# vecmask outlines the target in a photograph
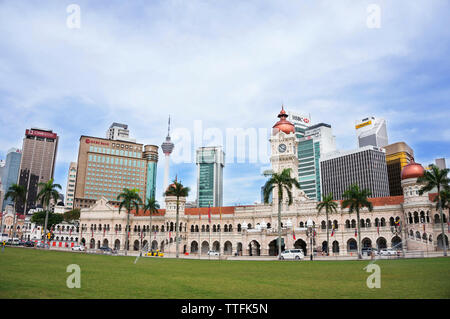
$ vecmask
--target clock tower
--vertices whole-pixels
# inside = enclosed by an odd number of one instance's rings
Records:
[[[287,120],[288,115],[286,113],[283,106],[278,116],[280,120],[273,126],[272,135],[270,139],[271,147],[271,155],[270,159],[272,167],[273,173],[281,173],[284,168],[291,168],[291,177],[298,177],[298,162],[297,151],[298,145],[297,138],[295,134],[295,128],[293,124]]]
[[[270,159],[273,173],[281,173],[283,169],[290,168],[291,170],[291,177],[298,179],[298,142],[295,133],[295,126],[287,120],[288,115],[286,113],[283,106],[278,116],[279,120],[273,127],[272,134],[270,138],[271,148],[271,155]],[[303,191],[293,186],[292,192],[294,201],[301,200],[305,200],[307,197]],[[274,189],[273,197],[273,201],[277,203],[277,191]],[[283,196],[286,201],[287,197]]]

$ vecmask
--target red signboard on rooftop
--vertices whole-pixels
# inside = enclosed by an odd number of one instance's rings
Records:
[[[26,131],[26,135],[28,135],[45,138],[49,138],[56,139],[57,135],[57,134],[45,131],[27,129]]]

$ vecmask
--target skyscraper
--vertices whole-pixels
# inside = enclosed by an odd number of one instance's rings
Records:
[[[298,170],[299,174],[299,181],[301,188],[309,198],[318,200],[319,201],[322,199],[320,165],[320,158],[325,154],[336,150],[335,138],[332,134],[331,126],[328,124],[321,123],[309,127],[305,130],[304,137],[298,138],[298,152],[299,166]]]
[[[368,189],[371,193],[371,197],[384,197],[389,196],[389,186],[386,162],[386,157],[384,149],[371,146],[364,147],[350,151],[337,151],[326,154],[320,159],[322,186],[322,194],[328,194],[333,193],[333,200],[341,200],[344,192],[353,184],[357,184],[360,189]]]
[[[165,156],[165,160],[164,181],[164,188],[163,192],[165,192],[167,189],[169,185],[169,180],[170,160],[170,156],[174,148],[174,144],[171,142],[170,133],[170,117],[169,115],[168,126],[168,133],[166,138],[161,147]]]
[[[128,126],[129,125],[113,122],[110,127],[106,133],[106,138],[112,140],[119,140],[136,143],[136,140],[129,137],[129,133]]]
[[[388,145],[388,138],[386,125],[386,121],[380,118],[376,118],[372,116],[373,117],[368,117],[361,120],[356,121],[355,127],[358,140],[358,146],[359,148],[371,145],[377,147],[383,147]]]
[[[27,189],[27,193],[25,205],[21,204],[16,208],[17,212],[26,213],[31,209],[35,209],[37,204],[38,186],[39,182],[46,182],[53,178],[58,144],[58,135],[51,130],[35,128],[25,130],[25,137],[23,140],[22,155],[18,183]]]
[[[403,189],[401,185],[401,173],[403,168],[408,164],[413,161],[414,157],[414,152],[406,143],[402,142],[391,144],[384,147],[386,154],[386,160],[388,176],[390,196],[394,196],[403,195]]]
[[[2,170],[2,174],[0,176],[1,182],[5,194],[7,192],[11,185],[17,183],[19,174],[20,165],[22,154],[21,150],[16,148],[10,148],[7,153],[5,164]],[[13,203],[9,197],[7,200],[4,200],[2,206],[0,206],[1,211],[5,210],[6,205],[12,205]]]
[[[197,199],[198,207],[207,207],[210,205],[213,207],[223,206],[223,171],[225,160],[225,155],[220,146],[211,146],[209,147],[202,147],[197,150],[196,155],[196,163],[198,168],[197,183]]]
[[[152,145],[147,145],[119,140],[113,140],[87,136],[81,136],[80,141],[77,164],[77,172],[76,176],[74,208],[84,208],[89,207],[102,197],[114,203],[117,203],[117,196],[126,188],[132,189],[134,188],[138,189],[140,197],[144,200],[148,193],[154,192],[154,185],[156,185],[156,174],[152,174],[156,166],[157,158],[152,157],[153,151],[158,149],[158,146]]]
[[[71,162],[69,167],[68,174],[66,190],[65,202],[65,206],[69,209],[73,209],[74,205],[75,185],[76,182],[77,164],[76,162]]]

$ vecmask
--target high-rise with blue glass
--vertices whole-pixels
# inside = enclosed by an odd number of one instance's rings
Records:
[[[5,164],[2,170],[2,174],[0,177],[4,193],[6,193],[11,185],[17,183],[18,179],[22,154],[21,150],[16,148],[12,148],[8,150],[6,157]],[[13,205],[13,201],[9,198],[6,200],[4,200],[1,208],[1,212],[5,210],[6,205]]]
[[[299,181],[301,188],[309,198],[318,200],[322,200],[321,174],[320,165],[320,159],[322,155],[336,150],[335,138],[332,134],[331,126],[328,124],[320,123],[309,127],[305,131],[304,136],[298,139]]]
[[[197,150],[196,155],[196,163],[198,167],[197,184],[197,201],[198,207],[207,207],[211,204],[211,207],[218,207],[223,205],[223,171],[225,160],[225,155],[221,147],[211,146],[213,147],[202,147]]]

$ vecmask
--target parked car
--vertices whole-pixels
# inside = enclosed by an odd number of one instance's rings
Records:
[[[369,256],[376,250],[371,247],[363,247],[361,252],[363,256],[364,255]]]
[[[292,249],[290,250],[286,250],[281,253],[281,259],[284,260],[286,259],[299,260],[303,259],[304,257],[303,251],[300,249]]]
[[[36,246],[36,248],[44,248],[48,249],[49,248],[49,244],[45,243],[45,244],[42,242],[38,242]]]
[[[219,252],[218,252],[214,250],[209,250],[207,254],[210,256],[219,256]]]
[[[8,238],[7,242],[6,240],[6,245],[19,245],[20,243],[20,242],[19,238]]]
[[[34,247],[35,245],[35,243],[31,241],[26,241],[24,244],[25,247]]]
[[[100,247],[100,251],[103,253],[107,253],[112,254],[113,251],[112,250],[110,247]]]
[[[397,250],[395,250],[391,248],[386,248],[388,249],[382,249],[379,253],[380,256],[397,256]]]
[[[73,247],[70,249],[73,251],[85,251],[85,247],[82,245],[78,245]]]

